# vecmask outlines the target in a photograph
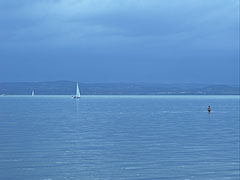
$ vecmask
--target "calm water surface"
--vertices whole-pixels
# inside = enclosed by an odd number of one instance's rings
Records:
[[[6,96],[0,98],[0,180],[7,180],[76,180],[169,180],[239,180],[239,96],[84,96],[80,99],[74,100],[69,96]],[[207,108],[210,104],[213,111],[208,115]]]

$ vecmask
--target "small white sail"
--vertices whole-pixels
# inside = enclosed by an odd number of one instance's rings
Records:
[[[76,96],[76,98],[80,98],[81,94],[80,96],[80,92],[79,87],[77,82]]]
[[[33,90],[32,92],[32,96],[36,95],[35,94]]]

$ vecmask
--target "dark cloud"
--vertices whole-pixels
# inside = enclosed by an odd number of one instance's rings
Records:
[[[0,0],[0,61],[2,65],[0,73],[0,81],[23,81],[66,79],[70,80],[79,76],[84,77],[84,81],[127,81],[192,82],[237,83],[239,49],[239,28],[238,11],[239,2],[235,0],[217,0],[207,1],[195,0],[169,1],[141,0],[104,0],[100,1],[94,0],[44,0],[40,1],[28,0],[19,1],[15,0]],[[229,71],[224,71],[225,67]]]

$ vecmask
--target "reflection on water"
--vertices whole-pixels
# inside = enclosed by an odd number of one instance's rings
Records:
[[[41,96],[32,98],[24,96],[16,96],[12,97],[0,97],[0,179],[49,180],[76,179],[87,180],[91,179],[106,180],[171,179],[176,180],[183,179],[214,179],[219,180],[224,179],[239,179],[239,97],[235,96],[84,96],[80,99],[74,100],[67,96]],[[207,108],[210,103],[212,110],[208,115]]]

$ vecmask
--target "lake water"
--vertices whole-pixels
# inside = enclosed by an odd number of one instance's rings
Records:
[[[239,96],[84,96],[80,99],[71,99],[71,96],[5,96],[0,98],[0,180],[107,180],[217,180],[239,180]],[[208,115],[207,108],[210,104],[213,111]]]

